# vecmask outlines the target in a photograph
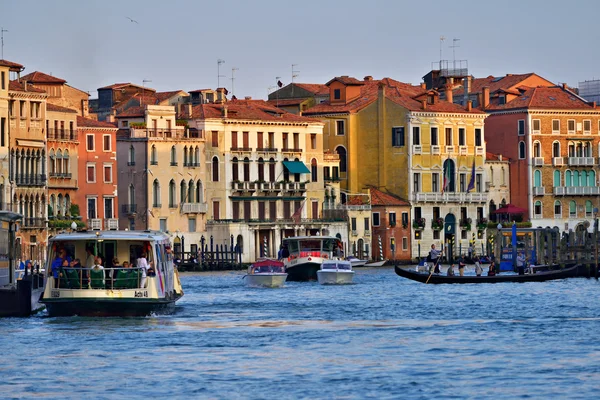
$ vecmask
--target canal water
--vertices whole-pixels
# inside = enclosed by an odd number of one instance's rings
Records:
[[[185,293],[174,315],[139,318],[50,318],[42,314],[30,319],[0,319],[0,339],[3,355],[0,364],[0,392],[3,398],[205,398],[229,399],[244,398],[294,399],[299,398],[381,399],[482,398],[597,398],[600,387],[600,281],[576,279],[538,283],[479,285],[426,285],[399,278],[391,268],[357,269],[355,285],[322,287],[316,283],[289,283],[282,289],[245,288],[241,272],[181,274]]]

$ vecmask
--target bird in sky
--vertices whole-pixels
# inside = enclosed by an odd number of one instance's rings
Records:
[[[127,16],[124,17],[128,19],[133,23],[139,24],[138,21],[135,20]]]

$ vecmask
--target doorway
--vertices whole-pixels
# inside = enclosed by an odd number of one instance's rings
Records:
[[[454,260],[455,247],[456,225],[456,217],[452,214],[447,214],[444,220],[444,241],[446,249],[446,258],[448,263],[452,263]]]

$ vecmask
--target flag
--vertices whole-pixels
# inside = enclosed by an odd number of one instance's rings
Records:
[[[148,208],[148,212],[153,218],[154,216],[153,212],[149,209]]]
[[[474,189],[475,181],[475,158],[473,161],[471,177],[467,188],[467,193]]]
[[[280,89],[283,85],[283,84],[279,79],[277,83],[277,84]]]
[[[304,201],[303,201],[300,206],[294,213],[292,216],[293,221],[294,219],[295,224],[299,224],[300,222],[302,209],[304,204]]]
[[[443,172],[444,172],[442,188],[441,194],[448,190],[450,184],[451,176],[450,169],[449,156],[448,158],[444,164]]]

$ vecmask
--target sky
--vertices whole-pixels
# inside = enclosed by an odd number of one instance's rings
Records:
[[[600,4],[594,0],[555,0],[455,1],[320,0],[286,1],[256,0],[252,1],[132,0],[66,0],[36,1],[34,11],[31,2],[0,0],[0,27],[9,31],[4,33],[4,58],[25,65],[25,73],[40,71],[65,79],[70,85],[90,93],[92,98],[97,98],[97,88],[119,82],[129,82],[162,91],[216,88],[220,77],[220,85],[232,90],[231,69],[235,67],[234,94],[238,97],[266,98],[279,78],[284,85],[292,81],[292,63],[297,72],[296,83],[325,83],[335,76],[348,75],[361,79],[368,74],[378,79],[387,77],[417,85],[440,57],[440,36],[447,38],[442,43],[442,59],[453,60],[467,60],[470,74],[476,77],[534,72],[554,82],[577,86],[580,81],[600,78],[600,30],[596,27]],[[224,60],[218,71],[218,59]]]

